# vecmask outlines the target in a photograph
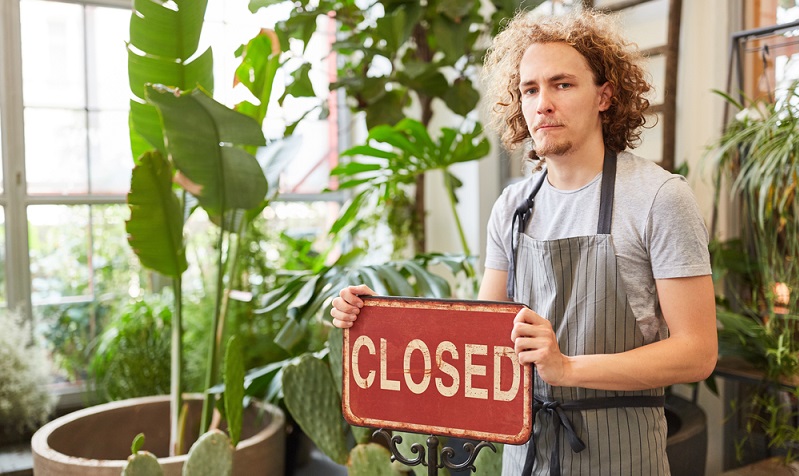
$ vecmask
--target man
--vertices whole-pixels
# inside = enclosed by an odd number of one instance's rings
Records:
[[[530,140],[531,158],[539,168],[528,179],[508,187],[497,200],[489,222],[486,267],[478,299],[521,301],[529,307],[518,313],[511,336],[521,363],[534,365],[535,425],[530,444],[504,447],[503,475],[533,474],[668,475],[663,386],[705,379],[714,368],[717,354],[714,295],[707,248],[707,231],[686,180],[624,150],[636,146],[649,102],[643,97],[650,89],[636,51],[619,36],[611,18],[589,11],[564,17],[536,18],[520,13],[495,40],[486,58],[485,73],[495,126],[510,149]],[[350,327],[363,303],[357,295],[372,294],[365,285],[343,289],[331,312],[337,327]]]

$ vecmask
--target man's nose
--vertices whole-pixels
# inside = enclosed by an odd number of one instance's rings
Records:
[[[551,114],[554,110],[554,106],[552,102],[549,98],[549,94],[543,91],[543,88],[539,93],[538,98],[537,113],[542,114]]]

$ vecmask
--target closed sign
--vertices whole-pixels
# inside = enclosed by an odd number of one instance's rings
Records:
[[[354,425],[404,430],[420,433],[453,436],[520,445],[529,439],[532,423],[530,366],[520,366],[510,338],[515,315],[524,306],[513,303],[406,298],[364,297],[364,305],[355,324],[344,332],[343,359],[343,410],[346,420]]]

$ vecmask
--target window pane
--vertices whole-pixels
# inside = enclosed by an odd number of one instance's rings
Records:
[[[128,111],[123,111],[89,112],[90,129],[89,140],[90,144],[89,167],[91,177],[90,190],[92,194],[126,194],[130,187],[130,180],[133,163],[130,151],[130,140],[128,130]]]
[[[90,246],[89,225],[89,206],[37,205],[28,207],[31,284],[31,297],[33,305],[56,302],[68,297],[91,296],[90,276],[88,263]]]
[[[25,0],[20,3],[21,23],[24,102],[26,106],[36,106],[84,108],[86,104],[85,95],[83,7],[79,5],[47,1]]]
[[[53,109],[29,109],[25,109],[25,142],[26,174],[29,194],[69,194],[84,193],[88,192],[87,167],[87,154],[85,112]]]
[[[87,38],[88,102],[89,109],[111,109],[128,111],[129,105],[130,89],[127,71],[127,57],[126,44],[129,39],[129,31],[130,11],[125,9],[86,6]]]
[[[127,234],[125,228],[125,222],[129,217],[130,213],[127,205],[91,206],[92,254],[90,258],[90,271],[93,275],[94,293],[97,299],[106,300],[109,296],[122,297],[128,296],[133,297],[140,295],[142,286],[141,267],[138,259],[133,252],[127,240]]]

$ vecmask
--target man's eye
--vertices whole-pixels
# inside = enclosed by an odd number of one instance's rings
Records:
[[[567,89],[571,87],[572,85],[569,83],[561,83],[557,86],[561,89]]]
[[[533,94],[537,93],[538,89],[536,88],[529,88],[525,90],[524,89],[524,94],[530,95],[528,94]]]

